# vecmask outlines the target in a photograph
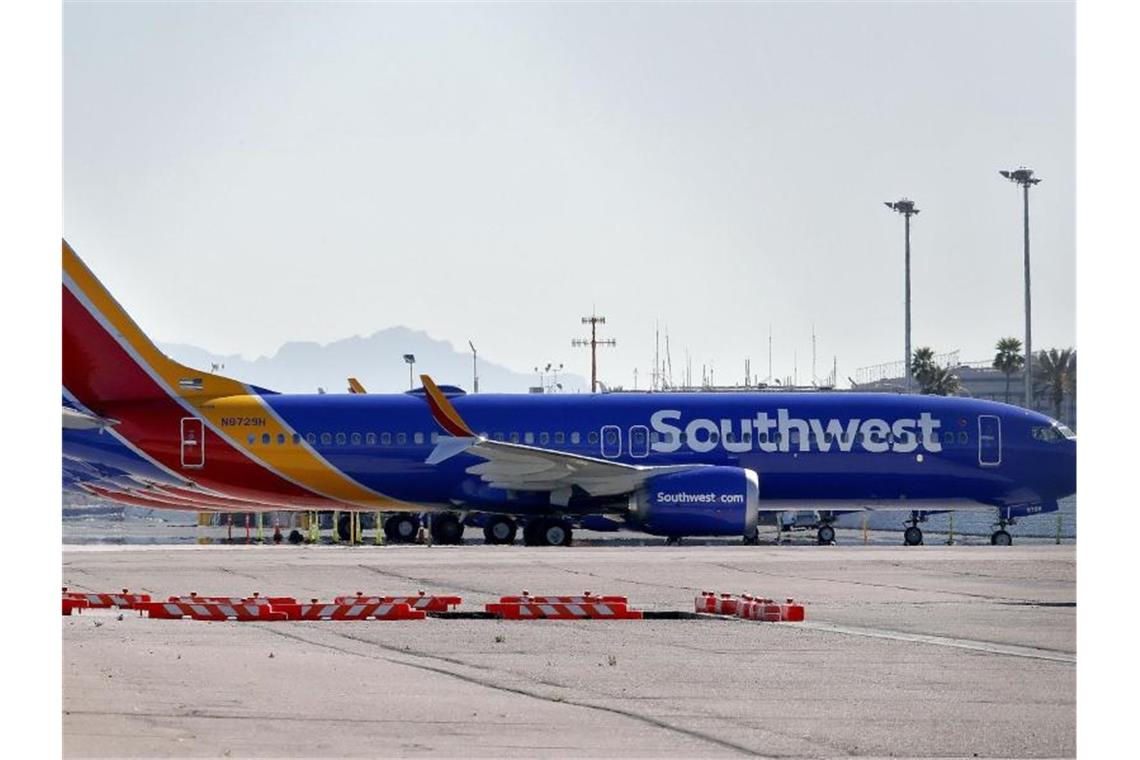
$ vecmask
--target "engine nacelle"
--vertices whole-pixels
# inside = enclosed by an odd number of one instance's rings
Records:
[[[757,472],[744,468],[717,466],[657,476],[650,479],[629,500],[630,518],[643,530],[651,534],[669,536],[739,536],[752,535],[756,529],[759,508]]]

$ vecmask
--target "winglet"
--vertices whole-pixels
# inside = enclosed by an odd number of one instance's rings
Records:
[[[428,375],[421,375],[420,378],[426,393],[426,398],[435,421],[446,431],[450,434],[457,437],[476,437],[476,435],[463,420],[445,395]]]

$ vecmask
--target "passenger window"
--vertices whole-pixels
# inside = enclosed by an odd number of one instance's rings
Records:
[[[360,433],[351,433],[351,441],[352,445],[356,446],[360,445],[362,439]]]
[[[277,443],[282,446],[285,442],[285,436],[283,433],[279,433],[276,437],[277,437]]]
[[[332,442],[332,437],[330,433],[326,432],[321,434],[320,438],[322,445],[330,445]]]
[[[249,434],[247,438],[248,444],[250,445],[254,445],[256,441],[256,436],[253,434]]]
[[[399,432],[396,436],[396,441],[397,445],[405,445],[407,441],[407,435],[403,432]]]
[[[751,443],[752,438],[751,431],[747,431],[743,433],[743,439],[742,439],[744,443]]]
[[[559,431],[554,433],[554,442],[557,444],[563,444],[565,441],[565,435],[563,431]]]
[[[316,435],[313,433],[307,433],[306,438],[307,442],[312,445],[315,445],[317,441]]]
[[[570,439],[572,444],[576,445],[580,443],[580,433],[576,431],[571,433]]]
[[[424,440],[424,435],[421,431],[414,434],[413,439],[415,444],[423,444]]]
[[[954,434],[951,430],[944,433],[943,438],[944,443],[949,444],[953,444],[954,440]]]
[[[516,432],[510,432],[510,442],[515,443],[519,443],[519,434]]]
[[[392,438],[390,432],[381,432],[381,445],[387,446],[391,444]]]
[[[549,432],[540,432],[539,437],[539,443],[543,445],[549,444],[550,438]]]
[[[958,434],[958,440],[960,444],[966,444],[969,442],[968,433],[965,431],[960,431]]]
[[[365,437],[365,441],[366,445],[373,446],[376,444],[376,437],[375,433],[368,432]]]
[[[651,443],[658,443],[660,440],[660,435],[657,431],[653,431],[650,435],[650,439]]]
[[[439,434],[436,432],[432,432],[430,435],[430,442],[435,445],[439,439]]]
[[[534,436],[533,432],[526,432],[524,435],[524,442],[527,444],[534,444]]]
[[[300,438],[299,434],[293,432],[292,437],[292,443],[297,446],[300,442]]]
[[[735,442],[734,433],[730,432],[725,435],[725,443],[731,443]]]
[[[504,434],[501,432],[495,432],[494,435],[494,439],[498,441],[504,441]]]
[[[588,435],[587,440],[590,445],[594,445],[598,443],[599,437],[597,432],[591,431]]]
[[[709,443],[715,444],[718,443],[720,438],[719,433],[715,432],[710,432],[709,437]]]
[[[337,433],[335,439],[337,445],[345,445],[347,442],[347,437],[345,433]]]
[[[682,432],[681,434],[680,432],[678,439],[680,444],[684,444],[687,442],[688,438],[686,433]]]

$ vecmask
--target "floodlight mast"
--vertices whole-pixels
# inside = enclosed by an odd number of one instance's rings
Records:
[[[905,390],[908,394],[912,392],[911,339],[911,297],[910,254],[910,217],[920,212],[915,206],[914,201],[904,198],[894,202],[885,202],[886,206],[894,211],[903,215],[905,222],[905,353]]]
[[[1024,380],[1025,408],[1032,409],[1032,362],[1033,358],[1031,332],[1031,296],[1030,263],[1029,204],[1028,188],[1039,183],[1042,179],[1034,177],[1034,171],[1023,166],[1015,170],[1000,170],[999,174],[1012,182],[1021,186],[1023,193],[1024,275],[1025,331],[1025,357]]]
[[[410,353],[403,355],[403,359],[409,366],[409,390],[414,389],[413,372],[414,374],[415,355]]]

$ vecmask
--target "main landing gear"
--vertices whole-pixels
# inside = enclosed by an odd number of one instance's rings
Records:
[[[569,546],[572,541],[572,528],[568,522],[554,518],[536,518],[531,520],[524,526],[524,543],[528,546]]]
[[[383,526],[386,538],[389,543],[411,543],[415,541],[420,525],[419,516],[409,513],[398,513],[386,519]]]
[[[836,535],[835,530],[829,523],[824,522],[819,527],[817,531],[817,542],[821,545],[830,545],[834,544]]]
[[[514,543],[517,535],[518,527],[516,521],[509,517],[503,516],[491,516],[487,521],[483,529],[486,543],[494,545],[508,545]]]
[[[444,545],[456,545],[462,543],[464,527],[458,515],[449,512],[433,514],[430,523],[430,530],[433,543]]]

